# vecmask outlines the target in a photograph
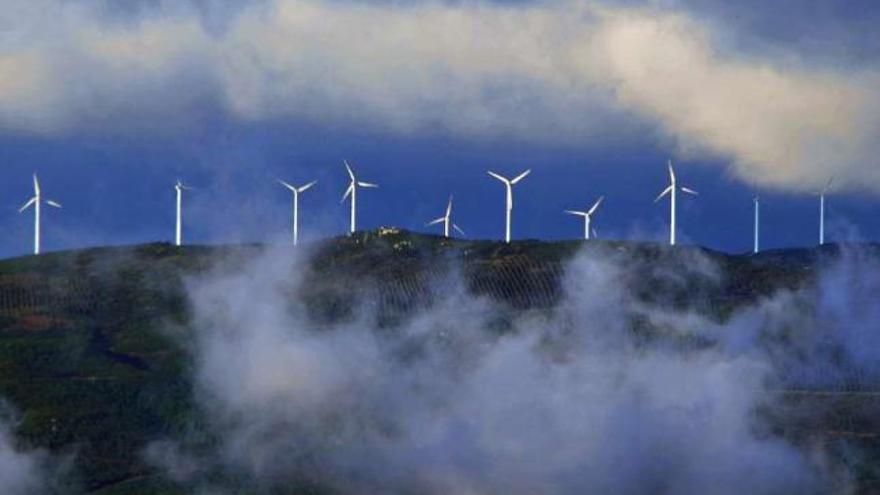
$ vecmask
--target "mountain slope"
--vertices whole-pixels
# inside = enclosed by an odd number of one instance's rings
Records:
[[[57,491],[100,493],[186,493],[186,486],[173,483],[143,459],[144,447],[156,439],[197,436],[207,449],[215,440],[205,427],[206,419],[194,399],[193,363],[186,346],[190,323],[187,281],[211,272],[239,270],[258,256],[298,256],[291,249],[250,246],[177,248],[165,244],[91,249],[0,261],[0,394],[17,412],[9,418],[23,447],[47,449],[56,461]],[[359,306],[373,305],[379,327],[392,329],[418,308],[432,304],[438,290],[464,287],[474,297],[486,297],[505,308],[498,329],[506,332],[505,319],[523,312],[545,312],[565,297],[564,278],[568,261],[585,250],[628,266],[627,278],[619,282],[646,304],[691,310],[721,322],[737,309],[783,289],[793,290],[814,283],[820,268],[840,256],[841,247],[770,252],[755,256],[735,256],[694,248],[618,242],[517,242],[508,246],[495,242],[450,240],[387,229],[334,239],[309,247],[302,282],[290,288],[292,298],[303,302],[311,319],[328,324],[352,318]],[[792,400],[818,400],[830,423],[864,417],[855,410],[878,399],[867,393],[854,405],[851,396],[796,397]],[[838,423],[822,429],[808,419],[787,424],[793,429],[840,430]],[[853,425],[851,429],[871,443],[876,431],[871,423]],[[297,490],[309,491],[319,486],[306,480]],[[877,246],[862,246],[858,249],[877,254]],[[841,421],[838,412],[849,411]],[[708,261],[711,268],[696,266]]]

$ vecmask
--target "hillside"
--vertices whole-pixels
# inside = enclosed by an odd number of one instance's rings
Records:
[[[236,272],[259,256],[294,256],[292,249],[267,249],[261,246],[175,247],[163,243],[138,246],[90,249],[0,260],[0,396],[12,406],[14,431],[22,449],[44,449],[51,454],[56,480],[50,490],[107,494],[186,493],[195,487],[177,483],[144,460],[144,447],[158,439],[188,437],[197,448],[209,449],[216,441],[194,393],[193,360],[186,347],[192,314],[187,294],[188,280],[210,273]],[[554,308],[565,296],[564,280],[567,263],[584,252],[612,259],[628,269],[620,283],[642,303],[698,313],[713,321],[725,322],[737,309],[783,290],[794,290],[814,284],[821,268],[839,258],[844,248],[837,246],[736,256],[690,247],[670,248],[653,244],[603,241],[593,243],[521,241],[506,246],[497,242],[454,240],[405,232],[370,232],[329,240],[309,248],[301,283],[289,286],[290,299],[302,302],[310,320],[327,326],[353,319],[366,303],[373,309],[377,328],[392,331],[419,309],[430,306],[445,286],[498,304],[497,332],[505,333],[519,314],[540,314]],[[847,449],[858,446],[860,488],[872,490],[875,466],[878,399],[870,383],[848,381],[823,390],[783,389],[788,405],[809,402],[812,415],[779,413],[775,429],[801,442],[846,442]],[[290,492],[323,492],[321,481],[305,477]],[[248,487],[248,481],[226,479],[223,473],[209,474],[216,483]],[[660,331],[649,322],[632,323],[649,338]],[[871,257],[880,252],[880,246],[858,246]],[[707,259],[712,269],[699,268]]]

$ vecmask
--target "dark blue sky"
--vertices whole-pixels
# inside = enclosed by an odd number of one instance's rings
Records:
[[[762,141],[717,139],[716,132],[737,126],[706,121],[705,114],[679,123],[675,109],[634,80],[608,86],[555,75],[568,66],[554,66],[547,75],[523,77],[535,63],[498,59],[499,73],[473,76],[495,61],[481,58],[478,70],[446,53],[419,72],[393,72],[394,63],[358,59],[354,66],[368,93],[341,75],[349,60],[322,43],[320,52],[339,57],[336,62],[300,62],[292,79],[264,53],[253,55],[261,63],[239,70],[240,60],[230,57],[217,62],[203,47],[186,53],[186,70],[170,63],[160,38],[140,38],[135,52],[75,52],[90,71],[73,70],[64,90],[31,82],[29,72],[6,72],[40,97],[29,100],[0,86],[0,161],[5,165],[0,190],[0,256],[27,254],[32,248],[32,213],[17,214],[16,209],[31,196],[30,173],[39,172],[45,195],[64,203],[64,210],[44,210],[44,248],[49,250],[172,239],[174,216],[174,181],[178,176],[196,188],[185,197],[185,239],[191,243],[285,242],[289,233],[290,196],[274,182],[276,177],[296,183],[319,181],[301,200],[301,236],[311,238],[340,234],[347,229],[348,209],[339,202],[347,181],[341,159],[351,160],[362,179],[379,183],[381,189],[364,191],[359,198],[360,227],[390,225],[430,232],[423,223],[442,214],[448,194],[455,194],[455,221],[473,238],[503,237],[503,187],[484,173],[488,168],[511,175],[530,167],[534,173],[515,188],[514,238],[573,239],[583,232],[579,219],[562,214],[563,209],[586,207],[602,194],[607,199],[593,221],[600,237],[666,241],[669,203],[652,201],[666,185],[665,159],[674,158],[681,181],[702,193],[698,198],[683,197],[679,212],[680,240],[730,252],[743,252],[751,248],[753,182],[763,197],[763,247],[809,246],[817,242],[818,199],[807,192],[823,173],[806,163],[801,182],[798,164],[772,162],[779,157]],[[775,68],[793,81],[793,93],[818,80],[823,91],[805,90],[805,102],[835,89],[835,81],[868,80],[879,39],[867,19],[880,19],[874,3],[785,2],[775,3],[653,2],[655,11],[684,15],[713,34],[714,59],[733,60],[734,65],[704,71],[712,84],[731,70],[752,77],[751,66]],[[223,2],[194,2],[191,10],[168,7],[166,2],[143,2],[136,8],[107,1],[95,12],[69,14],[68,32],[96,25],[113,35],[138,29],[145,17],[157,23],[192,18],[213,39],[221,44],[242,9]],[[878,240],[875,164],[843,165],[847,186],[829,198],[828,223],[831,240]],[[756,100],[754,136],[777,132],[791,139],[801,113],[762,129],[759,124],[770,115],[763,100]],[[55,61],[60,48],[34,41],[45,22],[34,22],[36,32],[0,41],[8,54],[33,44]],[[269,65],[254,90],[239,74]],[[767,155],[764,167],[737,167],[754,153]],[[825,151],[811,146],[825,135],[801,143],[806,160]],[[740,96],[738,83],[719,95],[709,94],[704,101]],[[817,121],[839,105],[833,102],[805,115]],[[410,8],[381,3],[376,18]],[[335,13],[352,3],[310,1]],[[666,88],[693,87],[686,74],[666,84]],[[837,137],[837,120],[818,130]],[[845,144],[855,150],[850,159],[864,156],[863,144]],[[222,69],[202,70],[202,54]],[[383,69],[374,82],[367,71],[375,65]],[[374,34],[364,42],[384,46],[380,35]],[[579,88],[599,88],[582,101]],[[417,82],[426,69],[431,71],[430,83]],[[137,64],[112,66],[130,56]],[[435,81],[449,76],[449,90]],[[125,79],[130,66],[136,77]],[[626,7],[644,2],[618,2]]]
[[[581,222],[562,213],[562,209],[586,207],[603,193],[607,198],[594,221],[601,238],[666,240],[669,203],[652,201],[666,185],[665,153],[652,148],[581,151],[575,148],[551,148],[512,142],[481,143],[437,137],[393,137],[309,126],[274,123],[257,126],[216,128],[194,140],[151,141],[137,138],[4,139],[0,159],[8,165],[0,193],[4,199],[0,222],[8,233],[0,244],[4,255],[24,254],[31,249],[32,214],[15,211],[30,195],[30,171],[39,172],[45,194],[63,203],[64,210],[45,210],[44,233],[46,249],[173,239],[175,177],[181,177],[197,188],[185,197],[186,240],[199,243],[260,241],[283,242],[289,230],[290,197],[273,179],[279,177],[299,184],[316,178],[320,183],[302,197],[301,227],[304,238],[344,233],[349,211],[339,200],[348,180],[340,159],[349,158],[362,178],[379,183],[381,189],[364,191],[359,200],[361,227],[392,225],[428,232],[423,223],[442,214],[447,194],[455,194],[455,221],[473,238],[503,237],[503,187],[484,173],[488,167],[511,175],[529,167],[534,173],[515,188],[514,234],[516,238],[562,239],[581,235]],[[701,192],[698,198],[681,197],[680,216],[681,240],[731,252],[745,251],[751,247],[751,190],[727,176],[717,164],[687,160],[677,166],[680,180]],[[814,244],[817,236],[817,199],[811,195],[763,192],[763,243],[767,248]],[[873,215],[877,201],[868,195],[845,194],[829,197],[828,219],[831,238],[852,240],[880,238]]]

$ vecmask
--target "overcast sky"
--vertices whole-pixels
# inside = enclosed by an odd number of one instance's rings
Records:
[[[39,172],[46,195],[63,203],[63,211],[44,211],[45,249],[172,239],[175,178],[180,177],[196,188],[185,197],[186,238],[193,242],[283,241],[289,230],[290,196],[272,181],[277,177],[296,183],[320,180],[302,199],[302,236],[309,238],[344,233],[348,209],[338,201],[347,184],[342,159],[350,159],[363,179],[381,184],[359,196],[362,227],[393,224],[417,230],[442,213],[447,196],[455,194],[455,220],[473,238],[503,237],[503,186],[485,174],[487,168],[512,175],[530,167],[534,172],[515,189],[514,236],[551,239],[579,236],[582,224],[561,210],[586,207],[602,194],[607,200],[594,219],[600,237],[662,240],[666,235],[669,205],[652,201],[666,185],[665,161],[673,158],[682,181],[702,194],[680,201],[680,239],[729,252],[745,251],[751,244],[751,199],[756,190],[764,199],[764,245],[770,247],[809,245],[817,242],[818,189],[835,177],[828,215],[830,237],[843,240],[876,239],[880,234],[875,215],[880,178],[876,157],[880,7],[875,2],[716,0],[459,2],[307,0],[190,0],[4,0],[0,15],[0,213],[0,256],[29,252],[33,217],[16,211],[30,196],[30,173]]]

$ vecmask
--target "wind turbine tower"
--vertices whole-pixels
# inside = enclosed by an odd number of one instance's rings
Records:
[[[191,187],[184,185],[182,181],[178,179],[175,185],[176,195],[176,213],[175,236],[175,246],[182,246],[182,196],[184,190],[191,190]]]
[[[528,169],[512,179],[508,179],[492,171],[487,171],[488,174],[493,177],[504,183],[506,188],[506,218],[505,241],[506,243],[510,243],[511,239],[511,215],[513,207],[513,203],[512,186],[516,184],[528,175],[530,174],[530,169]]]
[[[670,245],[676,245],[676,205],[677,191],[680,190],[685,193],[693,195],[699,195],[696,191],[684,186],[678,186],[671,160],[668,160],[668,168],[670,180],[670,184],[666,189],[661,192],[655,200],[655,203],[668,194],[670,195]]]
[[[370,183],[357,180],[355,175],[347,160],[344,160],[344,164],[349,175],[351,181],[342,198],[343,203],[350,195],[351,206],[350,219],[350,233],[353,234],[356,230],[357,225],[356,220],[356,205],[357,191],[358,187],[371,188],[379,188],[377,184]]]
[[[832,185],[833,179],[832,177],[821,191],[819,195],[820,199],[820,208],[819,231],[819,245],[824,245],[825,241],[825,204],[826,196]]]
[[[292,238],[293,246],[297,246],[298,242],[298,206],[299,194],[311,188],[317,181],[313,181],[298,187],[296,187],[284,181],[280,180],[278,182],[292,192],[293,196],[293,215]]]
[[[605,196],[601,196],[587,211],[567,210],[565,212],[572,215],[584,217],[584,240],[590,240],[592,231],[594,238],[595,236],[595,230],[591,228],[591,218],[602,202]]]
[[[755,254],[759,253],[760,247],[760,199],[758,195],[755,195],[753,199],[754,205],[754,238],[753,253]]]
[[[443,223],[444,227],[444,237],[449,238],[450,236],[450,228],[451,228],[459,232],[460,234],[465,235],[464,231],[457,225],[451,221],[452,206],[453,200],[452,196],[450,196],[448,202],[445,215],[429,222],[427,226]]]
[[[34,232],[34,254],[39,255],[41,251],[41,205],[44,201],[48,205],[57,208],[61,208],[60,204],[50,199],[43,199],[39,182],[36,174],[33,175],[34,195],[20,208],[19,212],[21,213],[31,206],[34,206],[35,217]]]

